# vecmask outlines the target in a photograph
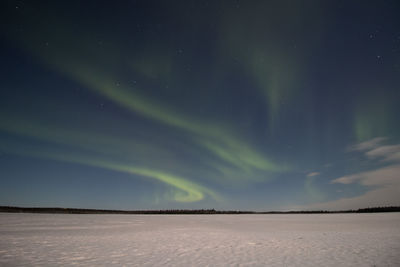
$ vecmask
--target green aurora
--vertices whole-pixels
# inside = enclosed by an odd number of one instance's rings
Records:
[[[359,197],[372,189],[358,184],[344,185],[331,182],[339,177],[379,168],[383,163],[365,156],[363,151],[349,152],[349,147],[381,137],[393,146],[400,141],[398,121],[400,48],[399,22],[396,18],[397,3],[389,1],[392,8],[374,2],[361,7],[355,2],[348,3],[343,14],[338,4],[329,2],[259,1],[174,2],[170,3],[158,1],[123,3],[119,6],[100,2],[93,11],[88,3],[67,2],[53,3],[25,3],[16,10],[14,1],[5,1],[2,18],[4,79],[1,83],[0,134],[0,151],[5,158],[0,166],[0,181],[4,189],[15,194],[3,194],[0,204],[29,205],[29,201],[51,205],[74,205],[62,199],[53,200],[39,189],[31,194],[31,201],[17,186],[47,182],[47,168],[63,174],[72,163],[76,180],[84,181],[81,189],[90,192],[81,199],[82,207],[134,208],[207,207],[241,209],[284,209]],[[92,202],[89,184],[96,180],[96,175],[110,177],[103,185],[104,189],[126,175],[131,178],[132,193],[126,202]],[[25,166],[28,160],[40,162],[41,170],[32,172],[27,168],[19,174],[6,166]],[[341,15],[354,22],[352,27],[343,29]],[[87,177],[79,169],[92,171],[93,176]],[[67,195],[74,188],[57,188]],[[110,191],[115,200],[122,197]]]

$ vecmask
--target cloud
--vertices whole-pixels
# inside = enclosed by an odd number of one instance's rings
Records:
[[[349,150],[350,151],[363,151],[375,148],[380,145],[380,143],[388,139],[384,137],[377,137],[372,139],[355,145],[350,147]]]
[[[367,152],[366,153],[367,156],[372,159],[379,158],[383,161],[392,162],[400,162],[400,145],[389,145],[385,146],[381,146],[373,149]]]
[[[365,186],[379,186],[396,185],[400,185],[399,172],[400,174],[400,164],[393,165],[386,167],[380,168],[376,170],[364,172],[352,175],[340,177],[330,182],[333,184],[335,183],[338,184],[347,184],[358,183]]]
[[[373,189],[360,196],[348,198],[343,198],[328,202],[309,205],[307,208],[312,209],[344,210],[349,209],[354,209],[377,206],[385,206],[400,205],[400,181],[399,177],[400,169],[400,164],[386,167],[376,170],[343,177],[333,180],[332,183],[350,184],[357,183],[366,186],[371,186]]]
[[[311,177],[320,175],[320,173],[318,172],[312,172],[308,174],[307,173],[307,177]]]
[[[389,165],[381,166],[376,169],[357,173],[340,177],[331,181],[331,184],[340,184],[344,185],[357,184],[370,188],[370,190],[359,196],[347,198],[343,198],[328,202],[311,204],[305,208],[310,209],[326,209],[331,210],[354,209],[376,206],[385,206],[400,205],[400,145],[380,145],[386,138],[379,137],[353,146],[353,150],[362,152],[370,161],[378,161],[378,163],[389,163]]]

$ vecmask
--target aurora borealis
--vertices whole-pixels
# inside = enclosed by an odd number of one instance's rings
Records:
[[[127,209],[206,208],[261,210],[303,208],[345,209],[400,204],[400,70],[400,5],[398,1],[117,1],[20,1],[3,1],[1,5],[0,153],[0,205]]]

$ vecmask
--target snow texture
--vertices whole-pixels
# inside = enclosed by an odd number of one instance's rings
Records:
[[[247,215],[79,215],[57,214],[12,214],[2,213],[0,217],[0,266],[57,266],[61,265],[100,266],[124,265],[129,266],[355,266],[400,266],[400,213],[370,214],[333,214]]]

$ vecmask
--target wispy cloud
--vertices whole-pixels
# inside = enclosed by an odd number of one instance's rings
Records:
[[[307,173],[307,177],[311,177],[320,175],[320,173],[318,172],[312,172],[308,174]]]
[[[400,145],[387,145],[385,146],[381,146],[373,149],[367,152],[366,151],[366,155],[370,158],[375,159],[380,159],[381,161],[392,162],[400,162]]]
[[[390,145],[380,144],[388,138],[380,137],[352,146],[352,150],[360,152],[370,160],[381,163],[385,165],[372,170],[357,173],[340,177],[331,181],[331,184],[339,184],[346,185],[357,184],[372,188],[360,196],[345,198],[323,203],[317,203],[307,206],[307,208],[314,209],[355,209],[374,206],[400,205],[400,144]],[[308,176],[312,174],[311,172]]]
[[[370,140],[356,144],[357,145],[350,146],[348,150],[351,151],[361,151],[370,150],[375,148],[379,146],[384,141],[388,139],[385,137],[377,137]]]

